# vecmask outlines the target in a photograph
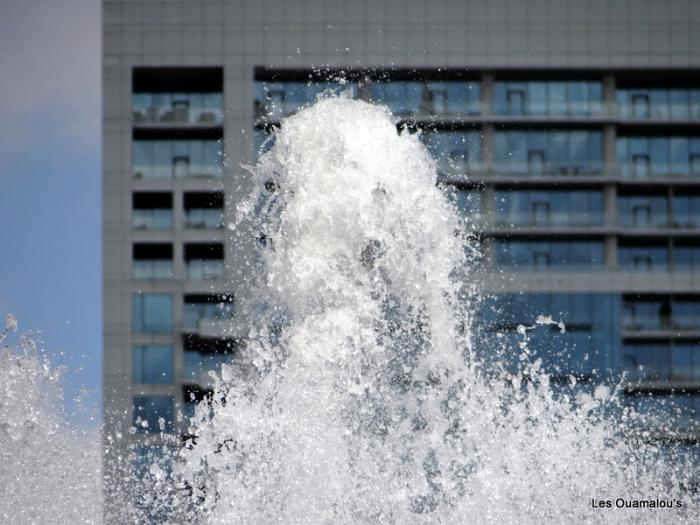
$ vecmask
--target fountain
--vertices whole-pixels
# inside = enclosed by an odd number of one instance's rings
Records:
[[[521,344],[504,350],[515,355],[519,369],[507,372],[480,359],[485,351],[474,317],[480,299],[472,279],[478,251],[468,222],[459,217],[445,190],[436,186],[436,164],[414,133],[396,133],[396,121],[386,108],[340,96],[323,95],[316,104],[285,120],[274,136],[274,144],[251,171],[254,191],[238,205],[236,234],[241,243],[257,243],[260,253],[250,266],[251,298],[242,306],[252,326],[246,347],[217,375],[214,396],[197,408],[186,447],[174,447],[167,466],[162,458],[150,465],[134,486],[140,503],[123,502],[130,521],[292,524],[359,523],[385,524],[430,523],[692,522],[694,501],[686,490],[692,466],[670,458],[637,433],[638,415],[619,405],[613,384],[556,390],[527,342],[530,331],[559,321],[540,316],[532,327],[520,327]],[[0,412],[0,431],[3,435],[0,513],[3,522],[99,522],[99,472],[96,447],[64,426],[53,409],[56,377],[29,344],[0,355],[0,377],[4,390]]]
[[[499,372],[480,363],[472,316],[479,296],[469,284],[475,255],[468,222],[461,221],[445,194],[436,184],[436,165],[415,134],[396,132],[396,121],[386,109],[340,95],[320,97],[317,103],[283,122],[272,147],[252,170],[255,192],[237,210],[244,235],[263,238],[260,265],[253,273],[264,276],[253,294],[258,306],[249,343],[234,366],[225,366],[210,404],[199,405],[192,430],[196,436],[174,464],[174,475],[190,494],[190,512],[212,523],[532,523],[573,521],[662,522],[686,520],[689,496],[681,491],[684,472],[668,468],[655,446],[633,438],[637,415],[620,407],[611,389],[603,385],[556,393],[537,359],[528,354],[526,326],[519,329],[525,338],[516,349],[522,364],[518,373]],[[625,508],[625,501],[659,508],[640,510]],[[613,500],[611,509],[597,505],[596,500]],[[552,318],[540,317],[538,324],[554,324]]]

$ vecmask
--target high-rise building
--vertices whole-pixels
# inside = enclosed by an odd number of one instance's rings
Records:
[[[676,438],[696,439],[700,396],[700,5],[690,0],[578,0],[513,2],[504,0],[284,0],[107,0],[103,1],[104,401],[107,476],[115,476],[129,449],[143,455],[157,451],[164,438],[186,433],[188,413],[211,385],[207,372],[232,358],[246,331],[235,323],[237,297],[245,293],[244,263],[250,248],[234,245],[227,227],[233,220],[231,208],[248,189],[247,172],[238,166],[252,162],[266,143],[266,134],[279,119],[311,103],[323,89],[340,87],[360,98],[387,104],[406,127],[418,130],[439,161],[440,181],[455,187],[457,204],[480,231],[484,260],[480,279],[498,307],[483,321],[493,332],[531,323],[537,314],[550,314],[568,324],[567,333],[551,335],[542,347],[557,375],[591,381],[624,375],[625,400],[634,405],[660,404],[671,413],[681,409]],[[108,506],[108,516],[118,516],[118,509]]]

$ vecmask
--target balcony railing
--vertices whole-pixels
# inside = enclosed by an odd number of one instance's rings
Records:
[[[188,279],[200,281],[205,280],[219,280],[224,278],[224,260],[193,259],[186,263],[186,270]]]
[[[221,93],[140,93],[133,96],[133,121],[135,125],[149,124],[168,125],[221,125],[224,119],[223,108],[223,98]]]
[[[132,224],[134,229],[171,229],[173,225],[173,214],[171,209],[134,209],[132,217]]]
[[[223,210],[214,208],[209,209],[201,208],[195,208],[185,211],[185,227],[197,229],[216,229],[223,228],[224,224]]]
[[[173,278],[173,262],[170,260],[160,260],[156,259],[150,260],[142,260],[133,260],[133,277],[136,279],[169,279]]]

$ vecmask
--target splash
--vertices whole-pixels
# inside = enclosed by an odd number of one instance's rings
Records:
[[[16,319],[8,314],[5,328],[0,334],[0,344],[8,337],[10,342],[0,349],[0,463],[0,522],[21,524],[38,523],[101,523],[102,499],[99,439],[98,433],[70,427],[60,413],[59,407],[61,395],[60,370],[50,366],[32,339],[22,335],[17,342],[13,336],[18,326]]]
[[[396,122],[386,109],[342,96],[326,97],[282,123],[272,148],[252,171],[256,191],[238,209],[241,229],[262,241],[261,257],[252,274],[262,276],[254,294],[257,307],[250,340],[233,367],[225,367],[210,404],[199,405],[192,431],[196,436],[175,463],[175,477],[190,501],[181,515],[214,523],[533,523],[600,520],[601,509],[592,507],[592,499],[681,502],[681,509],[614,509],[603,516],[607,522],[680,522],[688,517],[688,495],[682,492],[682,471],[669,468],[654,446],[634,438],[635,414],[619,407],[613,392],[604,386],[556,393],[537,359],[526,359],[518,374],[499,373],[480,365],[472,313],[479,296],[471,285],[474,253],[468,221],[462,222],[445,194],[436,184],[436,165],[415,134],[396,132]],[[527,349],[527,327],[523,327],[521,349]],[[535,325],[558,324],[544,316]],[[619,417],[610,418],[611,407],[619,408]]]

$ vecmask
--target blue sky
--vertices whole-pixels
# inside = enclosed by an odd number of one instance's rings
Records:
[[[98,0],[10,0],[3,2],[0,20],[0,199],[0,319],[10,312],[19,320],[19,333],[29,332],[55,365],[65,365],[66,405],[70,412],[75,410],[74,397],[81,395],[89,407],[99,404],[101,376],[101,328],[100,59],[100,5]],[[90,424],[89,412],[74,417],[83,424]]]

